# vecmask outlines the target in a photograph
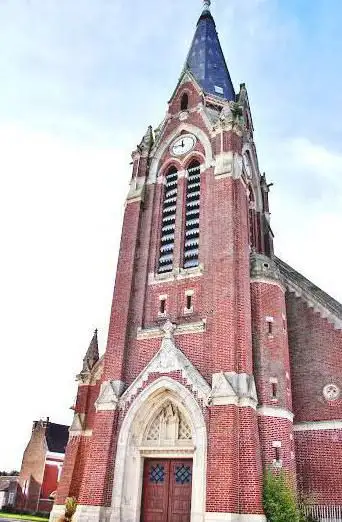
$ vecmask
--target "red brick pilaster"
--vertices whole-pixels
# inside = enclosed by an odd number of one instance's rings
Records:
[[[117,439],[117,431],[118,411],[98,411],[96,417],[95,425],[92,436],[87,460],[84,467],[84,471],[78,500],[80,505],[103,506],[109,506],[110,503],[114,472],[115,458],[115,451]]]
[[[112,307],[105,360],[104,379],[123,380],[123,370],[125,354],[125,349],[128,326],[130,301],[133,293],[133,282],[135,261],[137,242],[139,238],[139,229],[141,206],[141,201],[135,201],[127,204],[125,212],[120,250],[119,254],[115,286]]]
[[[206,510],[209,512],[238,513],[239,501],[239,483],[238,479],[239,459],[238,445],[239,447],[238,413],[237,406],[215,406],[210,408],[209,415],[208,449],[207,480],[207,505]]]
[[[213,192],[211,204],[212,212],[212,226],[210,239],[211,245],[211,263],[209,269],[212,275],[212,330],[213,346],[217,349],[213,353],[213,373],[223,371],[228,372],[234,371],[238,373],[252,373],[252,348],[250,308],[248,231],[248,225],[245,188],[240,180],[229,178],[215,179],[212,188]]]
[[[71,495],[70,491],[74,488],[73,479],[75,466],[77,459],[81,436],[76,436],[70,438],[67,446],[64,461],[60,480],[58,486],[57,490],[56,505],[63,505],[67,497]]]
[[[239,458],[240,462],[239,469],[239,513],[248,514],[263,514],[262,497],[263,483],[261,454],[259,434],[258,429],[257,414],[255,410],[251,408],[239,408]]]

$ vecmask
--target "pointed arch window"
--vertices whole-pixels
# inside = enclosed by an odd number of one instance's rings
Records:
[[[200,230],[199,226],[200,210],[200,165],[197,161],[190,164],[188,171],[188,175],[186,191],[185,227],[184,236],[184,268],[191,268],[199,266],[199,240]]]
[[[173,267],[174,254],[175,234],[176,211],[178,184],[178,173],[176,167],[171,167],[166,176],[162,213],[161,232],[158,273],[166,273],[172,271]]]
[[[181,102],[181,110],[184,111],[188,109],[189,101],[189,97],[187,93],[185,93],[182,95]]]

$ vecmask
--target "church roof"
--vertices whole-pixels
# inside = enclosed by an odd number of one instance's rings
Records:
[[[198,21],[196,30],[186,62],[184,70],[189,70],[193,75],[201,87],[207,94],[211,94],[227,100],[235,100],[235,93],[234,89],[219,40],[214,19],[210,11],[210,0],[205,0],[204,5],[204,9]]]
[[[68,441],[69,433],[69,426],[48,422],[46,430],[46,440],[49,452],[60,453],[65,453],[65,449]]]
[[[287,287],[291,290],[302,296],[310,305],[320,310],[325,310],[324,316],[339,329],[342,329],[342,304],[340,303],[313,283],[283,261],[277,258],[275,260],[285,281]]]
[[[0,476],[0,492],[7,492],[10,490],[11,484],[12,483],[17,483],[18,481],[18,476]]]

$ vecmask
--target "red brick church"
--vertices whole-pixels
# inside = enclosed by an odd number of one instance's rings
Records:
[[[150,126],[133,155],[132,175],[125,211],[107,347],[104,357],[99,359],[96,339],[90,344],[80,375],[75,412],[52,520],[61,514],[66,496],[78,497],[77,522],[265,522],[262,501],[262,477],[265,467],[281,468],[296,477],[299,492],[311,499],[313,512],[322,520],[342,520],[342,305],[274,255],[269,205],[269,184],[260,170],[253,135],[253,120],[245,84],[236,93],[227,67],[210,10],[210,0],[206,0],[186,62],[161,125],[153,132]]]

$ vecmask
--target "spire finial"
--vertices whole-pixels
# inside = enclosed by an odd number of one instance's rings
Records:
[[[211,4],[211,0],[203,0],[204,5],[203,8],[204,11],[208,10],[209,12]]]

